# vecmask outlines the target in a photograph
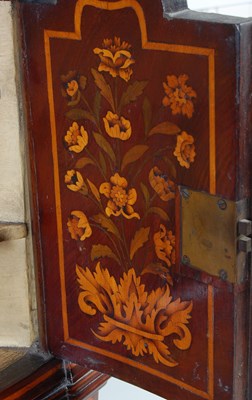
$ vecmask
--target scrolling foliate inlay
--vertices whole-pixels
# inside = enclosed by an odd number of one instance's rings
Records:
[[[182,122],[192,118],[197,102],[197,93],[190,84],[190,78],[183,69],[178,76],[168,71],[159,88],[159,109],[153,108],[152,99],[144,93],[150,82],[134,76],[134,67],[138,61],[134,54],[134,46],[118,37],[103,39],[101,46],[93,49],[98,61],[85,76],[72,65],[72,69],[61,76],[61,91],[69,108],[65,115],[69,126],[63,138],[64,146],[69,155],[69,168],[65,172],[64,182],[68,190],[72,192],[72,205],[76,196],[83,198],[83,207],[74,207],[65,223],[71,237],[77,244],[92,240],[90,251],[90,265],[82,267],[76,265],[77,281],[80,287],[78,303],[82,312],[92,317],[101,312],[102,320],[97,327],[90,328],[96,338],[104,342],[121,343],[135,356],[152,355],[155,362],[171,367],[178,365],[168,346],[169,339],[181,352],[191,347],[190,319],[193,303],[188,299],[173,298],[170,291],[173,284],[172,268],[175,264],[175,236],[172,223],[177,185],[176,180],[178,166],[186,171],[191,168],[196,156],[196,146],[193,133],[186,131]],[[133,127],[130,111],[132,107],[142,118],[142,127],[136,132]],[[147,289],[145,277],[152,275],[159,279],[160,287]],[[112,270],[103,267],[103,262],[108,259],[121,273],[115,277]],[[142,265],[136,260],[136,256],[145,252],[152,256],[141,257]],[[102,243],[95,240],[98,231],[102,232]],[[151,223],[154,215],[156,224]]]
[[[145,285],[141,284],[141,278],[136,276],[135,270],[132,268],[126,273],[124,273],[118,285],[107,269],[103,270],[98,262],[95,272],[92,274],[89,268],[83,269],[77,266],[78,281],[82,290],[79,296],[79,305],[82,311],[90,315],[96,314],[96,310],[102,313],[104,321],[99,325],[98,332],[93,331],[94,335],[101,340],[114,343],[123,341],[123,345],[136,356],[143,356],[147,354],[153,355],[155,362],[160,362],[169,367],[173,367],[179,364],[172,357],[168,347],[164,342],[166,337],[174,334],[173,344],[180,350],[185,350],[189,348],[191,343],[191,333],[187,326],[192,308],[192,302],[177,300],[173,302],[168,284],[149,293],[145,292]]]

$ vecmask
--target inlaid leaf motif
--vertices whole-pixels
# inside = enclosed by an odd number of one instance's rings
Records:
[[[99,287],[96,283],[95,278],[91,272],[88,268],[84,269],[77,265],[76,264],[76,269],[77,281],[80,287],[84,292],[79,295],[78,302],[81,311],[89,315],[95,315],[98,309],[101,312],[107,312],[107,304],[101,301],[99,294]],[[91,301],[87,305],[86,298],[87,296]]]
[[[75,167],[75,168],[80,169],[81,169],[90,164],[92,165],[96,165],[94,161],[91,158],[87,157],[83,157],[81,158],[76,162]]]
[[[97,244],[98,245],[93,245],[91,251],[91,260],[93,261],[99,258],[108,257],[115,260],[120,266],[120,262],[118,258],[114,253],[109,246],[105,245]]]
[[[148,189],[146,185],[142,182],[141,181],[140,185],[142,192],[144,196],[146,207],[147,208],[148,208],[150,200],[150,194]]]
[[[160,362],[164,364],[165,365],[174,367],[175,366],[179,364],[171,357],[171,354],[164,342],[156,342],[155,345],[152,341],[150,344],[149,342],[149,353],[154,356],[153,357],[156,363],[158,363]]]
[[[90,112],[86,110],[85,111],[84,109],[85,113],[84,119],[86,119],[92,122],[96,125],[96,119],[94,115]]]
[[[152,118],[152,109],[151,104],[148,98],[149,97],[145,97],[143,101],[142,109],[143,113],[145,129],[145,134],[147,134],[149,132],[151,124]]]
[[[99,160],[101,168],[104,174],[105,175],[106,175],[107,169],[106,161],[104,157],[102,152],[100,150],[99,155]]]
[[[112,343],[121,342],[135,356],[152,355],[156,363],[161,363],[169,367],[175,367],[179,363],[173,358],[165,341],[166,337],[172,335],[171,339],[176,347],[181,350],[185,350],[190,347],[192,338],[190,331],[187,326],[191,317],[192,302],[179,300],[180,298],[173,300],[168,283],[150,292],[146,291],[145,286],[141,281],[141,277],[136,276],[135,270],[132,268],[120,278],[119,285],[107,269],[103,269],[98,262],[94,273],[89,268],[83,269],[77,266],[76,269],[80,290],[78,301],[81,310],[88,315],[95,315],[97,310],[101,312],[103,320],[99,325],[98,331],[91,329],[94,335],[102,341]]]
[[[94,183],[92,183],[87,177],[87,181],[91,191],[94,196],[98,202],[101,202],[101,200],[99,192],[97,188]]]
[[[162,208],[158,207],[150,207],[147,212],[148,214],[150,213],[154,213],[160,216],[163,220],[167,221],[171,220],[170,219],[168,215]]]
[[[166,267],[160,263],[151,263],[148,265],[142,270],[141,275],[148,274],[158,275],[159,276],[165,280],[168,284],[173,285],[173,281],[169,271],[167,267]]]
[[[66,114],[65,113],[66,117],[74,121],[82,120],[85,119],[89,120],[94,123],[96,123],[95,116],[94,118],[93,114],[86,110],[77,108],[75,109],[69,110]]]
[[[135,101],[143,92],[148,83],[148,81],[135,81],[134,83],[128,86],[126,90],[123,94],[121,98],[119,109],[121,110],[122,108],[123,107],[131,102]]]
[[[83,91],[86,87],[87,82],[87,78],[86,77],[82,75],[81,77],[80,75],[79,82],[80,86]]]
[[[97,90],[94,98],[93,109],[95,115],[97,120],[99,120],[100,109],[101,103],[101,95],[100,91]]]
[[[176,312],[170,316],[169,321],[162,323],[162,328],[160,327],[159,332],[165,336],[175,333],[180,337],[175,339],[173,341],[177,348],[181,350],[187,349],[191,342],[191,333],[187,326],[186,326],[191,318],[190,312],[191,313],[193,306],[192,301],[182,302],[179,297],[174,303],[176,303]],[[170,304],[167,308],[167,313],[172,310],[174,304]]]
[[[149,136],[151,136],[155,134],[174,135],[177,135],[181,130],[179,127],[171,122],[167,121],[166,121],[157,125],[151,129],[148,135]]]
[[[102,149],[106,152],[114,163],[116,162],[116,157],[114,152],[111,146],[107,140],[100,134],[95,132],[93,132],[94,138],[96,142],[99,146]]]
[[[149,146],[145,145],[137,145],[133,147],[124,155],[122,162],[121,169],[123,171],[127,165],[138,160],[138,159],[142,157],[142,156],[149,148]]]
[[[117,286],[115,281],[113,277],[111,277],[107,269],[101,269],[99,261],[96,266],[96,271],[94,274],[87,268],[84,269],[77,265],[76,264],[76,268],[77,280],[80,286],[83,291],[79,294],[78,303],[81,310],[85,313],[89,315],[94,315],[99,311],[102,313],[111,313],[113,309],[110,299],[108,294],[112,295],[113,293],[112,289],[117,290]],[[101,292],[101,288],[106,290],[105,295]],[[104,285],[101,287],[101,281]]]
[[[77,105],[80,101],[81,96],[79,90],[75,99],[73,97],[67,104],[67,105],[72,107]]]
[[[111,219],[100,213],[93,217],[93,220],[96,222],[104,228],[109,232],[113,233],[117,238],[121,240],[121,236],[118,229]]]
[[[168,175],[175,179],[176,179],[177,173],[177,172],[176,168],[174,164],[169,157],[165,156],[163,157],[162,157],[164,161],[166,164],[167,168],[166,170]]]
[[[111,89],[109,85],[107,83],[103,75],[95,69],[93,68],[92,67],[91,71],[95,81],[95,83],[100,90],[101,95],[106,99],[111,106],[113,111],[115,112],[115,108],[114,101]]]
[[[134,237],[131,241],[130,248],[130,260],[132,260],[135,254],[143,245],[143,244],[147,242],[149,237],[150,227],[146,227],[148,228],[141,228],[136,232]]]
[[[168,270],[167,267],[163,266],[163,264],[159,263],[150,263],[142,270],[141,275],[143,275],[147,273],[149,273],[157,275],[166,274]]]

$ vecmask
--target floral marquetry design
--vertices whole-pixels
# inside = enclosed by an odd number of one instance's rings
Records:
[[[83,179],[81,174],[77,171],[73,170],[68,170],[65,176],[65,182],[67,186],[67,188],[74,192],[81,191],[86,192],[87,187],[86,186]]]
[[[110,182],[106,182],[100,185],[100,193],[105,195],[109,200],[107,204],[106,210],[106,214],[110,217],[112,215],[116,216],[123,215],[126,219],[136,218],[140,219],[139,213],[134,212],[133,206],[136,202],[137,198],[137,194],[134,188],[127,190],[128,183],[126,179],[122,177],[117,173],[110,178]]]
[[[169,179],[167,175],[162,173],[160,169],[156,166],[152,168],[149,174],[149,180],[150,184],[155,191],[163,201],[168,201],[175,198],[175,191],[176,187],[174,182],[170,179]]]
[[[93,49],[97,63],[84,76],[73,70],[61,76],[62,95],[68,100],[67,105],[65,134],[62,138],[65,150],[64,157],[67,161],[63,189],[72,208],[68,212],[69,216],[64,226],[72,240],[69,245],[76,246],[76,252],[84,250],[78,241],[84,241],[88,252],[85,257],[89,260],[87,268],[76,267],[77,278],[79,287],[78,306],[85,318],[91,319],[89,332],[97,343],[108,344],[121,343],[133,356],[151,358],[157,363],[170,367],[178,366],[177,352],[189,349],[191,345],[190,319],[193,306],[191,299],[182,300],[171,294],[171,287],[175,281],[173,277],[176,262],[174,224],[175,196],[181,170],[180,166],[193,169],[196,154],[194,137],[186,132],[187,127],[178,126],[192,117],[197,97],[196,93],[187,83],[189,77],[183,73],[177,76],[168,74],[162,88],[159,80],[158,92],[160,109],[156,110],[148,91],[149,80],[132,79],[133,67],[137,62],[131,44],[115,35],[114,39],[104,39],[102,45]],[[163,119],[164,111],[163,106],[171,108],[171,115],[177,115],[176,121]],[[99,319],[91,318],[99,312]]]
[[[69,130],[68,130],[66,135],[64,138],[69,150],[75,152],[75,153],[79,153],[87,146],[88,142],[88,136],[87,132],[82,125],[80,128],[77,122],[73,122],[72,126],[70,126]]]
[[[148,293],[141,282],[141,278],[137,277],[133,268],[123,275],[118,284],[113,276],[112,277],[107,269],[102,269],[98,262],[94,273],[90,272],[89,268],[83,269],[78,266],[76,268],[77,276],[81,291],[78,300],[80,308],[83,312],[89,315],[94,315],[99,311],[103,316],[104,322],[101,322],[97,332],[93,331],[94,335],[102,341],[114,343],[121,341],[134,356],[152,355],[156,363],[161,363],[169,367],[175,367],[177,363],[172,356],[171,352],[165,342],[168,337],[173,336],[172,341],[175,346],[181,350],[186,350],[190,347],[192,338],[189,330],[187,326],[191,317],[192,306],[192,302],[178,299],[174,301],[170,293],[169,284]]]
[[[174,75],[167,75],[167,82],[164,82],[163,85],[166,95],[163,99],[163,105],[170,107],[174,115],[178,114],[182,114],[190,118],[192,117],[194,110],[194,106],[193,101],[197,96],[195,91],[191,87],[186,84],[188,76],[184,74],[177,77]]]
[[[193,163],[196,155],[195,149],[194,140],[193,136],[189,135],[184,131],[177,138],[177,144],[174,152],[174,156],[176,156],[178,161],[181,166],[186,168],[190,168],[190,164]]]
[[[172,233],[172,231],[167,231],[164,225],[162,223],[160,226],[160,230],[154,234],[153,238],[155,246],[155,251],[158,258],[166,263],[167,267],[170,267],[175,264],[175,237]]]
[[[79,103],[81,94],[81,90],[84,90],[86,85],[86,78],[75,71],[69,71],[66,75],[62,75],[61,77],[62,85],[62,93],[63,97],[67,98],[68,102],[68,106],[69,105],[73,106]]]
[[[95,48],[93,52],[100,57],[100,64],[98,68],[98,72],[107,72],[114,78],[118,76],[127,82],[130,78],[133,72],[131,67],[135,62],[132,58],[131,53],[129,50],[131,47],[131,45],[125,41],[121,42],[121,39],[118,37],[114,37],[114,39],[104,39],[102,46],[102,48]]]
[[[130,121],[121,116],[120,119],[117,114],[113,114],[110,110],[103,119],[105,130],[108,135],[113,138],[117,138],[124,141],[129,139],[131,135],[132,132],[131,125]]]
[[[68,230],[70,234],[72,239],[84,241],[84,240],[92,235],[92,230],[86,216],[83,212],[79,211],[72,211],[67,223]]]

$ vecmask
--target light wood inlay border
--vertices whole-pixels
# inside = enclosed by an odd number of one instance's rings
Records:
[[[148,373],[163,379],[199,396],[203,399],[212,400],[214,397],[214,296],[213,286],[208,286],[208,393],[202,391],[170,376],[154,369],[119,355],[84,343],[69,337],[66,291],[65,286],[64,256],[61,203],[57,145],[56,124],[54,102],[52,70],[50,43],[50,39],[78,40],[82,40],[81,31],[81,20],[84,7],[91,6],[108,11],[129,8],[133,9],[138,19],[141,35],[142,49],[164,51],[192,55],[206,56],[208,60],[209,96],[209,180],[209,191],[212,195],[216,193],[216,145],[215,140],[216,136],[215,131],[215,51],[211,48],[207,48],[173,44],[152,42],[148,41],[145,17],[142,8],[136,0],[121,0],[116,2],[112,2],[96,0],[78,0],[76,4],[74,20],[75,26],[74,32],[55,31],[47,30],[44,31],[44,39],[46,62],[49,105],[54,169],[55,195],[57,223],[58,245],[61,286],[63,328],[64,332],[64,340],[69,343],[120,361],[127,364],[141,369]]]

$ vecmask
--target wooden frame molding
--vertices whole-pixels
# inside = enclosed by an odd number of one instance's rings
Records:
[[[58,360],[53,358],[47,359],[42,355],[39,354],[35,355],[28,352],[24,357],[2,372],[5,380],[5,384],[0,386],[0,400],[34,400],[38,398],[43,399],[58,400],[67,398],[83,400],[92,400],[98,398],[97,394],[101,387],[106,383],[109,378],[107,375],[81,367],[71,363]]]

